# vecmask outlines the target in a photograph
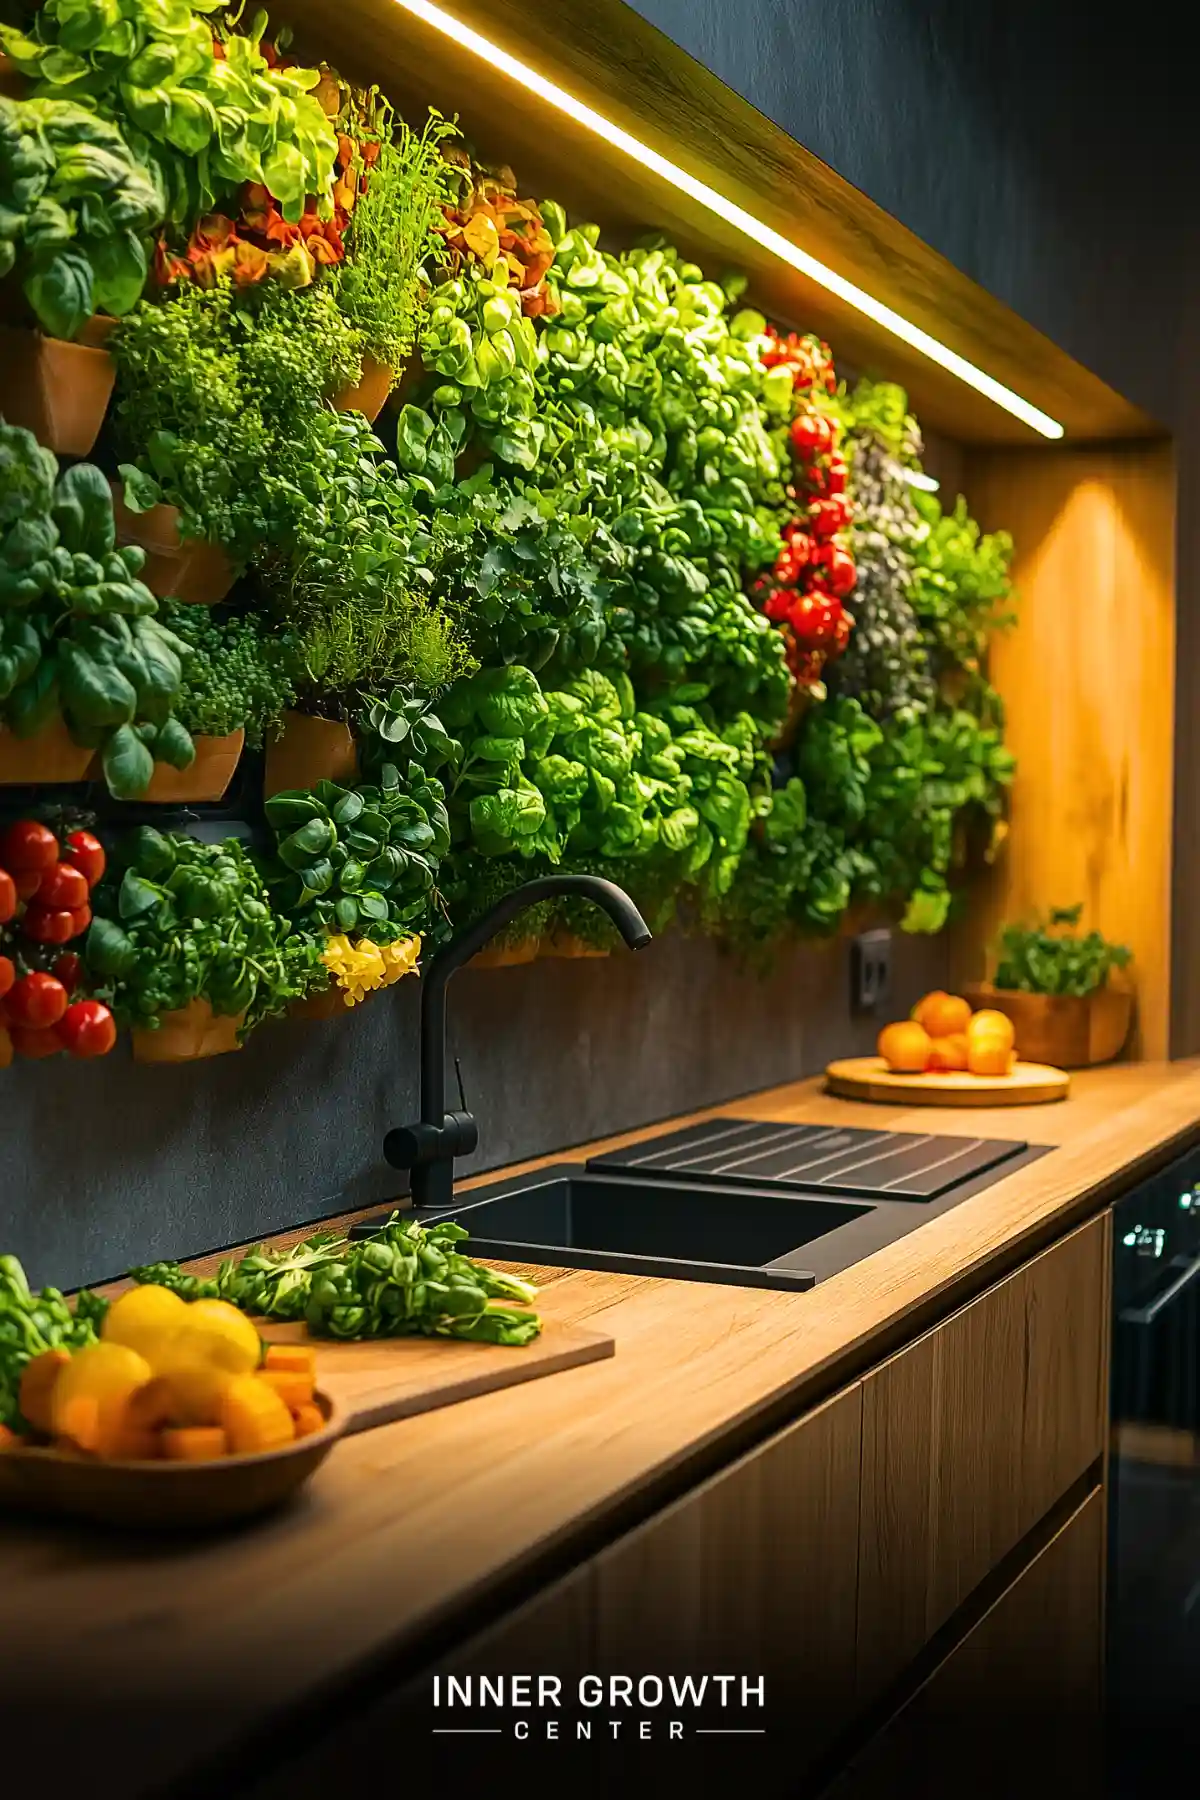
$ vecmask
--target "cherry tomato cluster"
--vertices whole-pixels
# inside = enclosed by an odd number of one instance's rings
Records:
[[[64,1051],[84,1059],[108,1054],[117,1039],[112,1013],[100,1001],[73,997],[84,978],[84,962],[77,952],[61,948],[86,932],[91,921],[90,893],[104,872],[105,856],[100,842],[88,831],[72,831],[63,843],[47,825],[28,819],[17,821],[0,834],[0,1067],[7,1066],[14,1054],[39,1059]]]
[[[853,509],[847,490],[848,468],[838,449],[838,426],[816,397],[836,392],[836,380],[830,348],[818,340],[791,333],[784,337],[772,331],[772,345],[762,358],[768,367],[786,366],[791,374],[796,405],[789,432],[795,470],[787,491],[798,512],[784,532],[784,547],[770,573],[755,584],[754,595],[764,614],[784,630],[789,668],[801,687],[817,683],[827,661],[846,650],[853,622],[843,603],[856,584],[856,567],[851,553],[837,538],[852,523]]]

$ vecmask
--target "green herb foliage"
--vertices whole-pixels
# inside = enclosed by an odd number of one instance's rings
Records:
[[[266,884],[241,843],[234,838],[211,846],[180,833],[163,834],[146,825],[119,841],[104,880],[92,895],[94,917],[84,949],[97,996],[107,1001],[122,1026],[154,1026],[160,1017],[197,999],[208,1000],[215,1015],[244,1016],[246,1030],[324,983],[320,954],[323,942],[271,908]]]
[[[79,106],[57,99],[14,102],[0,95],[0,279],[15,269],[27,299],[44,331],[55,337],[73,339],[95,311],[120,316],[129,312],[141,297],[148,269],[144,237],[163,215],[164,195],[115,127]]]
[[[286,219],[299,221],[308,195],[316,197],[327,217],[338,141],[311,90],[318,82],[317,70],[272,67],[260,48],[267,23],[265,11],[257,14],[250,34],[226,33],[221,56],[214,51],[214,28],[205,16],[218,10],[215,0],[45,0],[28,33],[0,25],[0,46],[34,83],[35,98],[80,99],[123,127],[135,156],[155,169],[166,198],[166,216],[189,225],[247,182],[262,184],[275,196]]]
[[[190,733],[219,737],[244,728],[250,747],[260,747],[294,699],[302,672],[301,646],[294,633],[273,630],[254,612],[216,618],[208,607],[160,601],[158,614],[181,644],[182,684],[177,712]]]
[[[322,1233],[286,1252],[272,1252],[260,1246],[236,1261],[224,1262],[212,1282],[197,1281],[174,1264],[160,1263],[131,1271],[135,1279],[167,1286],[188,1299],[220,1296],[255,1314],[278,1319],[304,1319],[313,1336],[350,1340],[418,1335],[447,1337],[514,1346],[524,1345],[540,1334],[541,1320],[529,1308],[537,1289],[520,1278],[470,1260],[458,1247],[469,1235],[460,1225],[447,1221],[426,1228],[395,1213],[385,1227],[370,1238],[352,1242]]]
[[[996,988],[1054,995],[1085,996],[1104,988],[1113,969],[1125,969],[1133,958],[1129,948],[1110,943],[1096,930],[1081,936],[1077,929],[1084,911],[1081,902],[1073,907],[1053,909],[1046,921],[1004,927],[1000,941],[1000,957],[995,980]]]

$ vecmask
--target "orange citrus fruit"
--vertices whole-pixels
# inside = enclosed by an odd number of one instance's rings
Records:
[[[968,1068],[968,1039],[965,1033],[960,1032],[951,1035],[933,1037],[926,1066],[927,1070],[940,1072],[963,1071]]]
[[[992,1077],[1009,1075],[1014,1058],[1010,1049],[1000,1038],[985,1037],[968,1040],[968,1068],[973,1075]]]
[[[886,1026],[880,1033],[877,1042],[877,1052],[893,1072],[919,1073],[925,1070],[932,1042],[923,1026],[913,1021],[901,1021]]]
[[[923,1005],[921,1023],[931,1037],[938,1038],[956,1035],[966,1032],[972,1016],[969,1003],[963,998],[948,994],[941,994],[930,997]]]
[[[911,1020],[925,1027],[927,1014],[932,1008],[951,997],[943,990],[934,990],[922,997],[914,1007],[910,1015]]]
[[[967,1030],[968,1037],[971,1042],[1003,1043],[1006,1049],[1011,1050],[1014,1045],[1014,1025],[1007,1015],[994,1009],[984,1009],[972,1015]]]

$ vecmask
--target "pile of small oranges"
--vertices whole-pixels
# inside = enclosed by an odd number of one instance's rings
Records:
[[[974,1012],[964,998],[939,990],[926,995],[914,1009],[909,1020],[888,1024],[879,1035],[877,1051],[893,1073],[928,1073],[962,1071],[989,1077],[1009,1075],[1015,1062],[1013,1025],[1006,1015],[990,1008]]]

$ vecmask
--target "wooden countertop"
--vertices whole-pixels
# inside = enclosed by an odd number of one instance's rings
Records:
[[[290,1714],[340,1702],[372,1675],[407,1672],[447,1635],[464,1636],[860,1372],[1112,1198],[1132,1178],[1200,1134],[1200,1061],[1114,1067],[1077,1075],[1070,1100],[1052,1106],[991,1112],[870,1107],[824,1097],[816,1081],[771,1090],[700,1113],[1028,1138],[1060,1147],[810,1292],[796,1294],[547,1269],[541,1309],[565,1320],[601,1319],[617,1340],[616,1358],[359,1435],[340,1444],[294,1508],[247,1531],[214,1540],[173,1543],[37,1525],[0,1523],[0,1692],[14,1722],[40,1716],[57,1727],[45,1754],[63,1786],[119,1762],[124,1800],[156,1793],[162,1784],[229,1757],[250,1757],[256,1734]],[[606,1141],[606,1147],[637,1140],[659,1126]]]

